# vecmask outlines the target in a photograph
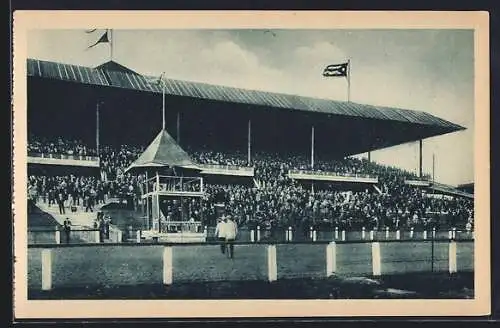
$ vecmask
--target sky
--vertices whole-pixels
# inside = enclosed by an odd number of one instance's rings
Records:
[[[139,73],[159,76],[163,71],[168,78],[203,82],[243,88],[308,96],[342,101],[347,99],[347,80],[343,78],[326,78],[322,76],[323,69],[330,64],[337,64],[350,60],[350,100],[358,103],[388,106],[423,111],[465,127],[466,130],[423,140],[423,171],[432,175],[433,154],[435,159],[435,181],[454,185],[472,182],[474,177],[474,39],[472,30],[253,30],[246,29],[218,30],[198,30],[112,30],[113,60]],[[91,34],[83,30],[31,30],[28,36],[28,57],[71,64],[94,67],[110,59],[110,46],[104,42],[87,50],[106,30],[97,30]],[[418,141],[370,153],[373,161],[418,172]]]

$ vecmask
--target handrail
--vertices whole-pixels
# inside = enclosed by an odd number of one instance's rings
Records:
[[[74,155],[58,153],[59,154],[49,153],[28,152],[28,157],[48,158],[49,159],[62,159],[60,160],[68,159],[73,160],[92,161],[98,161],[100,157],[96,156],[84,155]]]
[[[289,174],[295,174],[314,175],[318,175],[331,176],[336,177],[334,176],[346,177],[367,178],[378,178],[378,176],[368,174],[350,173],[341,172],[327,171],[302,170],[289,170]]]
[[[266,241],[244,242],[235,241],[234,245],[298,245],[302,244],[315,245],[324,245],[332,243],[339,244],[370,244],[375,242],[384,243],[413,243],[418,242],[433,243],[431,242],[440,243],[451,242],[451,241],[459,243],[473,243],[474,239],[460,239],[438,238],[433,239],[414,239],[402,240],[404,239],[384,240],[376,239],[372,240],[332,241],[280,241]],[[198,246],[205,246],[209,245],[214,246],[220,245],[220,242],[214,241],[208,241],[204,242],[178,243],[173,242],[119,243],[92,243],[58,244],[29,244],[27,248],[49,248],[82,247],[113,247],[117,246],[136,247],[167,246],[175,247]]]
[[[63,231],[64,229],[64,227],[59,228],[61,229],[56,229],[50,230],[46,229],[42,230],[28,230],[28,233],[46,233],[59,231]],[[71,232],[91,232],[100,231],[100,229],[73,229],[72,227]]]
[[[231,165],[209,164],[198,164],[199,167],[203,169],[203,168],[210,169],[210,168],[215,169],[220,169],[230,171],[254,171],[254,167],[252,166]]]

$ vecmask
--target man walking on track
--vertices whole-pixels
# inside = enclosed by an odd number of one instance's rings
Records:
[[[234,242],[236,238],[238,232],[236,223],[232,220],[231,216],[227,215],[225,219],[225,231],[226,243],[226,247],[228,250],[228,257],[232,259],[234,258]]]
[[[226,242],[225,232],[226,224],[223,220],[224,217],[217,219],[217,223],[215,231],[215,235],[219,241],[220,243],[220,247],[222,255],[223,254],[225,254],[225,250],[226,246],[225,242]]]

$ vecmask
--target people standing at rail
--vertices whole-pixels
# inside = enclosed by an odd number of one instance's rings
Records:
[[[71,220],[70,222],[69,218],[66,218],[63,223],[64,230],[65,234],[65,238],[66,244],[68,244],[70,243],[71,225]]]
[[[234,258],[234,242],[236,239],[238,231],[236,222],[231,219],[233,218],[230,215],[226,216],[224,221],[225,223],[225,240],[226,248],[228,252],[228,257],[232,259]]]

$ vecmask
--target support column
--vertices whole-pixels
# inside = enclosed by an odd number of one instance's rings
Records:
[[[311,129],[311,169],[314,169],[314,155],[315,135],[315,131],[314,124]]]
[[[248,165],[250,165],[251,161],[251,121],[249,118],[248,123],[248,130],[247,151],[247,155]]]
[[[420,139],[419,142],[419,177],[422,178],[423,178],[422,160],[422,139]]]
[[[367,155],[368,157],[368,162],[371,162],[371,152],[369,151]]]
[[[180,112],[177,112],[177,119],[176,123],[177,135],[177,142],[179,145],[181,141],[180,134]]]
[[[99,158],[100,150],[100,131],[99,133],[100,127],[100,110],[99,106],[100,104],[98,100],[96,107],[96,145],[97,155]]]
[[[161,213],[160,206],[160,198],[158,192],[158,191],[160,188],[159,181],[160,183],[158,171],[157,173],[156,171],[156,183],[155,194],[152,200],[155,204],[156,208],[154,206],[152,207],[156,209],[156,219],[158,224],[157,226],[158,232],[161,232],[160,219],[161,218],[160,211]]]

